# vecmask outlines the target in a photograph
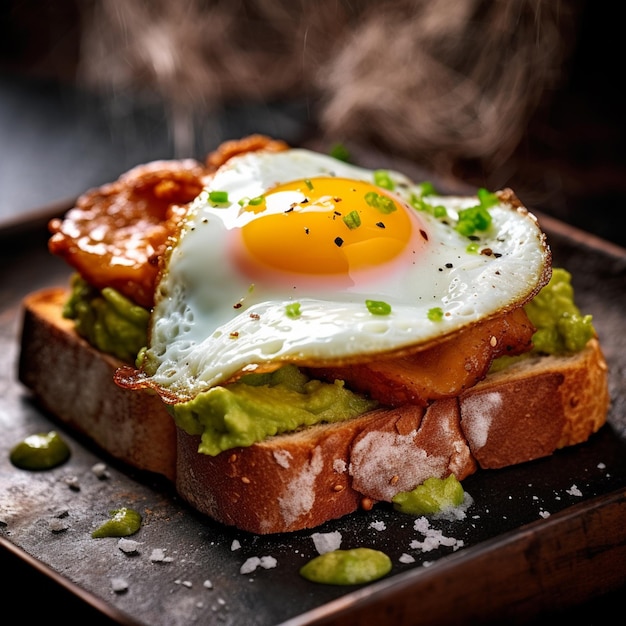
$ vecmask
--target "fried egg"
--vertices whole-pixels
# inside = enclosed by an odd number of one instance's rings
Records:
[[[155,388],[169,402],[185,401],[210,388],[231,381],[248,372],[269,371],[286,363],[307,366],[344,365],[414,351],[442,340],[465,327],[516,308],[531,298],[549,278],[550,251],[534,216],[523,208],[497,199],[489,209],[490,225],[468,237],[457,227],[464,210],[480,205],[478,197],[423,196],[422,187],[398,172],[364,169],[303,148],[276,152],[252,152],[232,157],[211,177],[202,193],[191,205],[177,241],[172,246],[159,282],[142,369],[144,383]]]

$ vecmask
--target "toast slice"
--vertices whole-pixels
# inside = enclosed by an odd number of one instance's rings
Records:
[[[547,456],[559,448],[584,442],[604,424],[609,406],[607,366],[597,338],[590,340],[584,350],[574,355],[531,358],[491,375],[456,398],[435,401],[426,408],[408,405],[392,409],[382,408],[339,424],[324,424],[273,437],[249,447],[230,449],[214,457],[197,453],[199,437],[189,435],[177,427],[158,397],[145,391],[128,391],[113,382],[113,373],[123,363],[96,350],[74,332],[72,321],[62,318],[62,307],[68,295],[66,288],[52,288],[31,294],[25,299],[18,376],[40,404],[62,422],[86,435],[107,453],[136,468],[163,474],[174,484],[178,493],[197,510],[223,523],[257,534],[280,533],[310,528],[381,501],[389,501],[397,492],[410,490],[431,476],[444,477],[452,473],[460,480],[480,469],[500,468]]]

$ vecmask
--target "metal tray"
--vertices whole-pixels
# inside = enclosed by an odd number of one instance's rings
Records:
[[[464,520],[431,522],[432,527],[458,542],[426,552],[410,546],[412,541],[425,539],[411,519],[383,505],[323,525],[317,532],[340,531],[343,547],[369,546],[385,551],[393,561],[393,571],[383,580],[357,588],[316,585],[299,577],[298,568],[316,554],[310,531],[265,538],[227,528],[197,514],[181,501],[165,481],[123,466],[40,411],[16,378],[22,296],[47,285],[64,284],[70,274],[65,264],[47,253],[45,223],[49,214],[0,230],[2,265],[0,295],[0,546],[116,623],[157,626],[195,623],[245,625],[407,624],[486,623],[492,619],[520,622],[549,610],[568,607],[626,584],[626,332],[626,250],[539,215],[553,250],[555,264],[571,270],[581,310],[592,313],[609,361],[612,402],[608,423],[584,445],[559,451],[550,457],[503,470],[478,472],[463,482],[474,501]],[[67,464],[48,472],[24,472],[10,465],[9,449],[26,435],[58,428],[73,450]],[[119,549],[117,539],[91,539],[91,530],[106,518],[108,511],[128,505],[142,512],[145,524],[132,539],[138,542],[138,552],[130,556]],[[239,570],[248,557],[276,558],[276,566],[243,574]],[[106,463],[108,478],[98,477],[92,470],[95,463]],[[169,560],[153,562],[152,550],[162,550]],[[115,581],[125,581],[126,592],[114,591]],[[70,476],[76,479],[79,489],[68,486]],[[65,530],[53,530],[60,520]]]

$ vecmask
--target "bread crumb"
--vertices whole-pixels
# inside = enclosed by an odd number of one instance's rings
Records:
[[[318,553],[322,554],[336,550],[340,548],[342,540],[342,534],[338,531],[324,533],[316,532],[311,536],[315,547]]]

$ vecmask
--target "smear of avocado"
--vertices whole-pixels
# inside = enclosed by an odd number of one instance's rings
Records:
[[[51,431],[46,433],[37,433],[29,436],[14,446],[10,453],[10,460],[17,467],[28,470],[45,470],[54,468],[62,464],[70,457],[71,453],[69,446],[56,431]]]
[[[432,477],[427,479],[411,491],[398,493],[391,499],[395,510],[416,516],[436,514],[461,505],[464,500],[464,489],[453,473],[443,479]]]
[[[169,407],[178,425],[190,434],[202,435],[199,452],[210,455],[216,455],[227,449],[240,446],[249,446],[270,436],[323,422],[339,422],[359,415],[375,407],[376,402],[346,389],[343,382],[325,383],[308,377],[293,365],[287,365],[270,374],[249,374],[236,383],[225,386],[218,386],[200,394],[190,401]]]
[[[146,344],[149,318],[149,311],[137,305],[112,288],[105,288],[100,291],[91,286],[78,275],[73,275],[72,280],[72,293],[63,310],[64,317],[74,320],[77,333],[102,352],[112,354],[129,363],[134,361],[140,349]]]
[[[381,578],[391,571],[392,565],[391,559],[383,552],[369,548],[362,547],[349,550],[337,550],[325,553],[314,558],[303,566],[300,570],[300,575],[310,581],[324,584],[343,585],[361,584],[373,581]]]
[[[574,300],[574,291],[571,281],[571,274],[563,268],[553,268],[552,277],[532,301],[526,304],[524,308],[536,331],[533,336],[533,348],[530,352],[514,357],[503,356],[495,360],[490,371],[498,371],[517,361],[540,354],[558,355],[579,352],[596,333],[593,326],[591,315],[582,315]]]
[[[116,537],[125,537],[136,533],[141,528],[142,516],[136,511],[126,507],[110,511],[110,519],[105,522],[91,533],[93,538]]]

